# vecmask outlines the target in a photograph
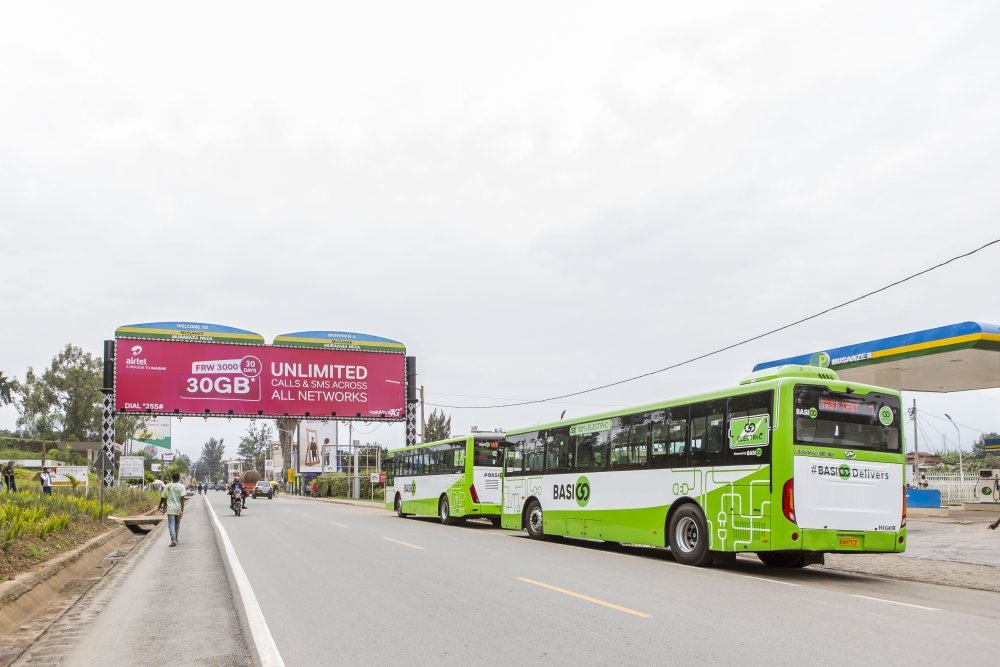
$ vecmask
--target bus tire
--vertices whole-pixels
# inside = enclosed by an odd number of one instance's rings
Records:
[[[804,567],[806,563],[803,555],[799,553],[763,552],[758,552],[757,556],[765,566],[772,567],[793,568],[800,567]]]
[[[536,500],[531,500],[525,508],[525,526],[528,536],[533,539],[545,540],[544,530],[543,513],[540,503]]]
[[[671,518],[668,533],[668,542],[671,552],[678,563],[695,566],[703,566],[709,563],[712,558],[708,548],[708,534],[705,520],[701,511],[696,505],[688,503],[676,510]]]
[[[401,496],[397,493],[395,497],[394,508],[399,518],[405,518],[407,515],[403,512],[402,507],[402,503]]]
[[[501,526],[501,517],[497,517],[493,516],[495,517],[489,517],[490,522],[494,528],[500,528]]]
[[[454,525],[457,521],[450,515],[450,504],[447,497],[443,495],[439,502],[439,509],[438,513],[440,521],[443,525]]]

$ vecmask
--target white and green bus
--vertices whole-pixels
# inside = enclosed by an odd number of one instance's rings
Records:
[[[737,553],[755,553],[765,565],[791,567],[823,562],[825,552],[903,552],[906,545],[905,464],[899,392],[840,380],[830,369],[806,366],[786,366],[759,371],[745,378],[738,387],[687,398],[506,432],[502,527],[526,530],[530,537],[565,536],[669,548],[678,562],[691,565],[731,562]]]
[[[474,433],[469,435],[392,450],[387,453],[385,464],[386,482],[386,507],[395,511],[401,517],[412,515],[438,516],[442,524],[459,523],[469,518],[486,518],[499,526],[501,490],[502,444],[503,435],[499,433]]]

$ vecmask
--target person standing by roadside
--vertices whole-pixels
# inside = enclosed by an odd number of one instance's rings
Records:
[[[165,487],[161,495],[160,508],[167,515],[168,527],[171,541],[169,545],[171,548],[177,545],[180,521],[186,499],[186,491],[185,486],[179,483],[180,474],[176,472],[171,476],[172,482]]]
[[[4,484],[8,492],[12,492],[16,491],[16,478],[13,465],[13,461],[8,461],[2,472]]]
[[[52,476],[48,468],[43,467],[40,476],[40,481],[43,494],[51,495],[52,491]]]

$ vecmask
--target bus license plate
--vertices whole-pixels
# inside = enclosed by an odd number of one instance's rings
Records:
[[[843,548],[860,549],[862,545],[862,538],[859,536],[847,536],[841,535],[838,539],[838,543],[839,547]]]

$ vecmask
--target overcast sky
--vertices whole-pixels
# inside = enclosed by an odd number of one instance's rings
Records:
[[[502,404],[569,393],[672,365],[813,314],[1000,238],[1000,7],[994,2],[893,2],[851,3],[502,3],[9,3],[0,13],[0,211],[4,267],[0,370],[22,379],[28,366],[42,371],[67,342],[97,354],[118,325],[160,321],[209,322],[275,335],[302,330],[358,331],[402,341],[415,357],[428,404],[454,406]],[[564,401],[501,409],[445,409],[457,434],[471,427],[514,427],[732,385],[758,362],[968,320],[998,324],[1000,245],[820,318],[673,371]],[[944,411],[961,424],[966,449],[981,430],[1000,431],[1000,392],[904,395],[926,410],[929,437],[955,436]],[[224,437],[232,453],[248,423],[187,419],[174,427],[175,447],[197,459],[208,436]],[[358,425],[361,439],[399,445],[400,426]],[[16,411],[0,409],[0,427],[13,427]]]

